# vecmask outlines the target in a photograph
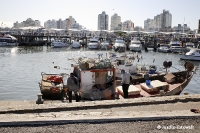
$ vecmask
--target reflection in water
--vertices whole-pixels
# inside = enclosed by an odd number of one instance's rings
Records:
[[[44,46],[35,46],[25,47],[21,46],[19,47],[0,47],[0,70],[1,68],[0,75],[0,89],[1,91],[0,96],[0,100],[37,100],[37,95],[40,91],[38,82],[40,82],[41,78],[41,72],[50,73],[68,73],[72,72],[71,64],[74,63],[72,59],[77,59],[81,56],[90,57],[98,57],[97,54],[98,52],[102,52],[105,58],[107,53],[112,51],[105,51],[95,50],[91,51],[87,49],[70,49],[70,47],[60,48],[55,48]],[[153,64],[158,66],[158,68],[162,68],[163,61],[167,60],[171,60],[174,68],[170,68],[169,71],[177,71],[177,69],[184,70],[184,66],[185,60],[180,60],[177,54],[169,53],[169,54],[153,52],[143,52],[137,54],[143,57],[139,62],[135,61],[136,64]],[[199,68],[198,68],[193,78],[187,87],[185,88],[183,93],[186,92],[193,94],[200,93],[199,87],[199,83],[196,82],[200,79],[200,72]],[[194,62],[195,65],[200,66],[200,62]],[[54,66],[60,66],[60,69],[55,69]],[[125,54],[123,53],[116,53],[119,54]]]

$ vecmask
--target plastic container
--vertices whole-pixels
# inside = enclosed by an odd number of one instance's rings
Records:
[[[146,85],[150,85],[150,80],[146,80]]]

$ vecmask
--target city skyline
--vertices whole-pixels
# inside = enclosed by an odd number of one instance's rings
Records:
[[[13,27],[13,23],[17,21],[20,22],[24,21],[28,18],[32,18],[34,20],[39,20],[43,27],[45,21],[54,19],[56,20],[61,19],[66,19],[69,15],[76,19],[77,22],[87,28],[87,29],[96,30],[98,29],[98,15],[104,11],[108,14],[109,18],[109,30],[110,26],[111,17],[115,12],[121,17],[121,21],[124,22],[131,19],[135,26],[140,26],[144,28],[144,21],[149,18],[153,18],[155,16],[159,14],[164,10],[168,10],[172,15],[172,27],[176,26],[179,24],[186,24],[192,29],[198,29],[198,21],[200,17],[198,5],[200,4],[199,0],[186,1],[186,0],[177,1],[169,0],[153,0],[149,3],[151,1],[146,0],[142,0],[138,1],[134,0],[129,0],[117,1],[111,0],[107,1],[103,0],[85,0],[84,2],[79,0],[74,1],[64,0],[54,0],[50,1],[44,0],[41,1],[37,0],[31,1],[19,0],[17,1],[11,0],[7,1],[2,1],[0,6],[1,10],[0,15],[1,16],[0,21],[1,27]]]

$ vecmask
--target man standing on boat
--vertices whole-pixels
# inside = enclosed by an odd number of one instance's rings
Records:
[[[69,101],[71,104],[72,100],[72,90],[74,92],[76,100],[76,102],[79,102],[79,97],[78,93],[79,89],[79,84],[78,86],[79,83],[77,77],[74,76],[74,73],[70,73],[70,76],[67,81],[67,86],[69,90],[69,94],[68,92],[69,97]]]
[[[121,72],[122,76],[121,74],[122,82],[122,87],[124,95],[124,98],[128,98],[128,90],[130,83],[130,77],[131,77],[130,73],[124,71],[126,70],[122,69]]]

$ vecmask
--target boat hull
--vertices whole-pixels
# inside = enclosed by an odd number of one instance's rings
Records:
[[[18,43],[10,43],[4,42],[0,42],[0,46],[18,46]]]
[[[179,55],[180,59],[185,60],[189,60],[200,61],[200,56],[196,56],[188,55],[181,54]]]
[[[142,50],[142,48],[133,47],[129,49],[132,51],[137,52],[141,52]]]
[[[88,45],[88,48],[91,49],[98,49],[100,47],[97,45]]]

